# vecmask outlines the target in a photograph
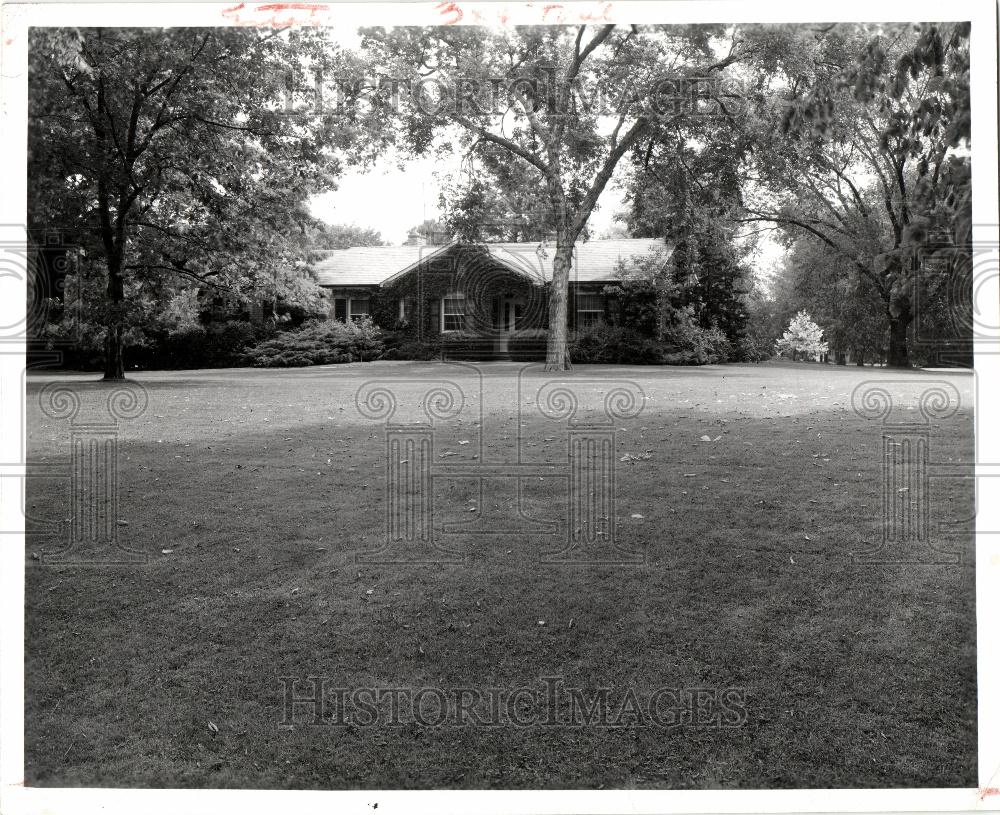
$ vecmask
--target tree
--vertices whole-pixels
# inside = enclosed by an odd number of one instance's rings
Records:
[[[512,179],[534,192],[531,213],[545,212],[544,221],[553,227],[556,242],[550,293],[546,370],[565,370],[570,364],[567,342],[567,301],[573,249],[620,161],[656,121],[689,115],[676,104],[694,81],[721,71],[741,57],[737,42],[720,59],[713,47],[713,38],[725,34],[721,27],[692,26],[619,28],[609,25],[596,28],[526,27],[495,31],[468,27],[365,29],[362,48],[370,54],[370,71],[377,76],[374,110],[382,118],[399,109],[397,128],[386,137],[419,153],[431,149],[438,134],[446,140],[445,150],[463,149],[483,157],[486,167],[519,162],[524,172],[514,173]],[[491,180],[503,189],[510,190],[499,172]]]
[[[468,242],[504,241],[517,242],[544,241],[555,231],[549,208],[538,209],[530,167],[504,160],[504,151],[483,145],[476,152],[494,159],[489,171],[477,172],[470,169],[467,178],[445,178],[440,195],[440,204],[445,222],[453,233]]]
[[[178,281],[243,297],[308,289],[305,268],[308,196],[331,187],[339,167],[330,147],[344,142],[319,116],[294,111],[303,93],[285,85],[288,66],[310,57],[318,63],[336,58],[316,32],[260,31],[241,29],[31,29],[30,70],[29,230],[59,230],[79,247],[87,265],[105,281],[92,314],[104,333],[106,380],[124,377],[124,344],[129,325],[136,325],[137,297],[174,297]]]
[[[764,91],[746,125],[755,145],[749,155],[745,221],[769,221],[818,239],[869,280],[889,323],[889,365],[899,367],[909,366],[908,336],[921,263],[933,252],[954,262],[956,274],[965,274],[961,252],[968,223],[968,25],[884,27],[830,26],[820,32],[784,29],[785,54],[774,66],[775,82]],[[790,138],[775,139],[775,130],[783,130]]]
[[[424,239],[428,245],[443,245],[449,243],[452,238],[451,230],[447,224],[435,219],[425,219],[420,223],[411,228],[408,232],[416,235]]]
[[[335,250],[354,247],[381,246],[386,245],[379,232],[371,228],[359,226],[355,224],[333,224],[317,221],[310,236],[311,245],[316,249]]]
[[[719,327],[737,350],[742,347],[747,333],[747,299],[750,289],[751,271],[746,261],[754,242],[739,234],[734,215],[740,206],[739,152],[743,147],[737,143],[725,144],[734,137],[723,116],[706,115],[672,123],[670,127],[654,129],[634,150],[627,199],[631,205],[627,220],[631,232],[638,236],[663,237],[674,248],[671,260],[672,276],[679,283],[703,328]]]
[[[781,291],[782,306],[794,311],[805,310],[824,326],[824,334],[840,363],[848,352],[859,365],[865,358],[880,359],[886,350],[888,335],[888,322],[877,293],[872,291],[872,281],[859,273],[839,254],[830,252],[825,244],[808,234],[794,241],[784,265],[782,276],[788,284]]]
[[[823,339],[823,330],[812,320],[807,312],[801,310],[792,319],[784,334],[776,343],[775,350],[779,355],[791,353],[793,360],[800,354],[813,358],[828,352],[828,345]]]

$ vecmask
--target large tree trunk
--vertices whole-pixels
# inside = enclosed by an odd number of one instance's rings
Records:
[[[123,333],[121,323],[116,323],[107,327],[107,334],[105,340],[105,355],[104,380],[121,380],[125,378],[124,369],[124,360]]]
[[[568,284],[574,243],[566,238],[560,233],[557,239],[557,244],[553,267],[553,275],[549,296],[549,327],[545,367],[545,371],[564,371],[571,369],[571,363],[568,346],[567,328],[568,306]]]
[[[889,332],[888,367],[899,368],[910,368],[907,344],[907,330],[911,320],[911,316],[908,310],[897,315],[889,314]]]
[[[107,292],[109,303],[105,342],[104,380],[121,380],[125,379],[124,362],[124,328],[123,311],[124,291],[123,280],[116,266],[120,267],[120,259],[114,257],[109,263],[109,274]]]

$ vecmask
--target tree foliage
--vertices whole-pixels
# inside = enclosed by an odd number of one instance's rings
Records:
[[[340,167],[330,148],[344,141],[320,116],[288,113],[296,103],[295,90],[284,85],[288,67],[307,57],[328,62],[337,56],[315,31],[281,32],[233,28],[203,29],[33,29],[30,56],[29,229],[36,233],[59,231],[67,243],[78,247],[89,275],[76,281],[90,321],[104,333],[107,379],[124,376],[123,344],[149,316],[186,289],[212,290],[242,299],[261,297],[309,300],[318,294],[304,269],[309,195],[330,188]]]
[[[823,340],[823,329],[813,321],[807,312],[801,310],[792,318],[786,331],[777,342],[775,348],[777,353],[782,355],[789,354],[794,359],[799,355],[809,358],[815,358],[828,352],[828,343]]]
[[[969,189],[968,26],[923,24],[916,26],[832,26],[817,37],[802,29],[784,31],[785,57],[777,63],[772,83],[760,97],[745,127],[755,137],[749,163],[753,183],[746,200],[746,220],[775,222],[792,232],[817,238],[867,279],[889,322],[889,365],[908,366],[908,334],[930,257],[939,271],[944,260],[951,276],[968,275]],[[787,138],[773,138],[776,128]]]

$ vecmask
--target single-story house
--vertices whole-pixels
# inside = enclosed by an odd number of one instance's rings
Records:
[[[410,329],[420,339],[470,337],[497,342],[494,346],[501,349],[507,336],[531,334],[542,337],[547,326],[547,287],[552,278],[555,245],[551,242],[469,244],[455,241],[433,246],[412,241],[403,246],[363,247],[329,251],[313,266],[320,285],[331,293],[330,317],[343,321],[356,320],[367,314],[382,329]],[[609,305],[602,289],[619,280],[618,267],[632,258],[661,252],[665,264],[670,254],[663,239],[613,239],[581,241],[575,247],[569,286],[569,327],[574,330],[604,321]]]

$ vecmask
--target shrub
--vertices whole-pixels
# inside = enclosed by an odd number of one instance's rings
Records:
[[[434,337],[423,339],[416,336],[416,332],[410,328],[383,333],[383,342],[386,350],[381,358],[391,360],[404,360],[425,361],[439,358],[441,353],[440,337]]]
[[[141,343],[130,344],[126,348],[126,364],[129,369],[188,369],[230,367],[241,364],[247,348],[272,335],[275,330],[272,326],[256,325],[244,320],[229,320],[205,325],[197,324],[170,331],[162,330],[149,330]]]
[[[519,329],[509,336],[508,343],[508,352],[512,361],[537,361],[545,358],[548,333],[547,329],[535,328],[529,329]]]
[[[735,346],[732,360],[739,362],[750,362],[755,363],[767,360],[772,357],[773,342],[763,341],[756,337],[748,334],[740,337]]]
[[[286,331],[259,344],[245,353],[243,363],[257,367],[297,367],[324,364],[346,363],[356,361],[368,361],[381,358],[384,348],[380,331],[367,317],[357,322],[342,323],[334,320],[320,320],[307,323],[297,329]]]
[[[733,348],[725,334],[718,327],[704,328],[689,320],[683,320],[676,323],[668,329],[664,344],[663,361],[667,364],[699,365],[726,362],[733,356]]]
[[[577,333],[571,343],[570,353],[573,361],[583,363],[637,364],[657,364],[661,362],[661,350],[654,340],[645,337],[633,329],[616,326],[598,325]]]
[[[578,333],[571,343],[571,357],[575,362],[586,363],[700,365],[727,361],[733,354],[732,346],[721,330],[714,328],[705,329],[688,321],[682,321],[671,327],[663,341],[644,336],[634,329],[617,326],[600,325]]]

